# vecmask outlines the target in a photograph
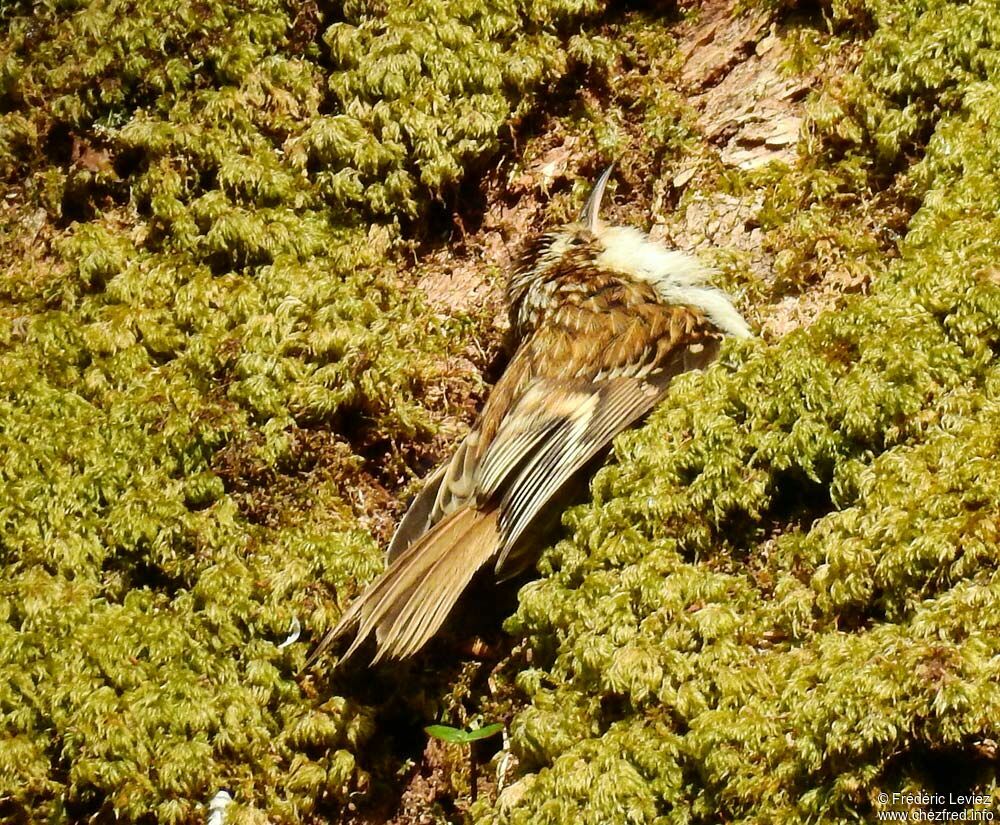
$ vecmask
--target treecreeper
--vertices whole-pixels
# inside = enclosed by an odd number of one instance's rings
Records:
[[[598,217],[601,201],[612,171],[611,166],[599,177],[577,221],[529,240],[506,286],[512,336],[516,347],[504,373],[493,388],[476,423],[450,459],[431,475],[397,528],[388,550],[388,568],[355,600],[309,658],[308,666],[339,638],[353,632],[353,641],[340,661],[348,658],[374,631],[377,649],[372,663],[414,655],[437,632],[478,570],[490,565],[498,581],[518,574],[534,561],[532,535],[563,490],[605,451],[614,436],[644,416],[665,394],[674,375],[704,367],[716,358],[724,335],[747,338],[751,331],[727,295],[709,283],[712,271],[688,254],[669,249],[635,228],[607,225]]]

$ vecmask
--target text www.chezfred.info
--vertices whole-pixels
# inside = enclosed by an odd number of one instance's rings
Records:
[[[982,807],[994,802],[993,797],[987,794],[947,794],[915,792],[878,793],[877,801],[882,806],[892,806],[876,811],[876,822],[995,822],[995,811],[989,808]]]

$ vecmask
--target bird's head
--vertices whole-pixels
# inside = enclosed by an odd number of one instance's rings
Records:
[[[613,163],[602,174],[594,185],[586,203],[577,220],[556,230],[537,235],[527,242],[508,284],[508,297],[512,308],[518,304],[532,284],[564,272],[568,273],[588,266],[601,251],[600,235],[605,226],[599,217],[600,205],[613,169]]]
[[[613,163],[607,167],[595,183],[577,220],[529,240],[509,280],[507,290],[512,323],[521,327],[533,299],[544,301],[545,284],[564,278],[586,279],[589,272],[618,275],[624,279],[650,284],[664,303],[694,306],[704,311],[723,332],[738,337],[750,337],[750,330],[725,294],[709,283],[714,271],[686,253],[670,249],[641,231],[630,227],[609,225],[600,219],[601,204],[614,167]]]

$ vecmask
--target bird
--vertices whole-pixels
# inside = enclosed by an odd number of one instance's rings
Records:
[[[531,545],[539,526],[571,483],[608,449],[614,436],[639,421],[662,399],[675,375],[708,366],[717,356],[724,337],[749,338],[753,333],[729,297],[710,282],[713,271],[689,254],[669,248],[635,227],[608,225],[598,215],[614,164],[599,175],[577,220],[528,240],[508,280],[506,294],[514,350],[506,368],[492,389],[474,426],[445,463],[432,473],[402,519],[387,549],[387,569],[360,594],[318,645],[304,666],[309,667],[341,637],[354,632],[352,643],[339,661],[346,661],[374,632],[377,650],[370,664],[413,656],[436,634],[477,572],[491,565],[497,582],[516,576],[533,563],[540,548]]]

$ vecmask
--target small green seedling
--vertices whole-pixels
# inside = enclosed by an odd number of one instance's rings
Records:
[[[479,728],[468,730],[441,724],[431,725],[424,727],[425,732],[432,737],[448,743],[469,746],[468,750],[470,770],[470,793],[471,801],[475,803],[477,796],[478,766],[471,746],[473,742],[491,737],[503,730],[504,725],[500,723],[495,723]]]
[[[425,732],[434,738],[453,744],[466,744],[491,737],[500,732],[504,727],[502,723],[495,723],[477,729],[467,730],[440,724],[425,726]]]

